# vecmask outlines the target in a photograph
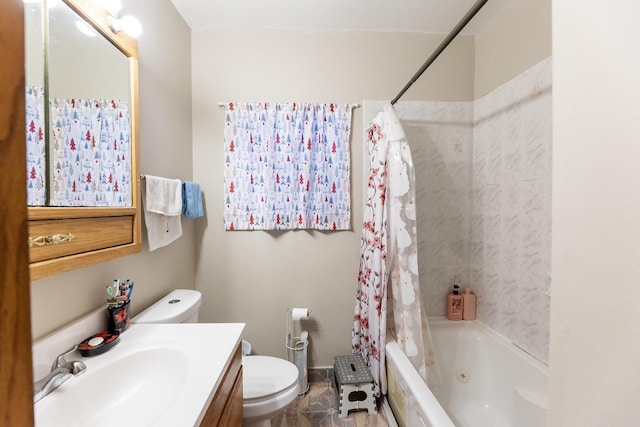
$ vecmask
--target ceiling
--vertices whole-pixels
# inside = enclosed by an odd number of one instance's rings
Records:
[[[389,31],[435,33],[448,33],[474,4],[476,0],[282,0],[171,0],[191,29],[275,29],[321,31]],[[466,34],[477,34],[484,26],[499,9],[512,0],[490,0],[462,32]]]

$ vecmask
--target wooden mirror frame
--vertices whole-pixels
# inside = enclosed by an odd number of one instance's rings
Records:
[[[108,24],[109,13],[88,0],[61,0],[93,27],[125,55],[129,60],[130,89],[131,139],[131,160],[132,207],[28,207],[30,276],[33,280],[135,253],[141,251],[141,221],[138,141],[139,137],[138,122],[138,49],[136,41],[122,32],[113,33]],[[70,240],[65,236],[73,236]]]

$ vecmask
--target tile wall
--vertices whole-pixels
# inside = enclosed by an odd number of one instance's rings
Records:
[[[548,358],[550,288],[551,280],[551,189],[552,121],[551,58],[539,63],[475,102],[472,171],[470,258],[469,280],[478,293],[478,318],[536,357],[546,362]]]
[[[446,296],[450,291],[454,278],[460,279],[462,285],[468,284],[469,266],[468,252],[471,233],[471,201],[473,138],[473,102],[430,102],[409,101],[398,103],[395,108],[401,120],[411,148],[415,169],[419,264],[422,296],[428,316],[445,316]]]
[[[416,177],[419,264],[422,296],[429,316],[445,316],[446,298],[455,279],[464,287],[471,287],[478,296],[478,318],[542,361],[548,361],[548,347],[551,253],[551,59],[547,59],[474,102],[440,102],[400,101],[396,105],[411,147]],[[364,104],[364,122],[370,122],[383,103],[368,101]]]

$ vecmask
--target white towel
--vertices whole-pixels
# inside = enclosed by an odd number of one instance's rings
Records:
[[[169,179],[146,175],[146,179],[144,203],[145,222],[150,251],[163,247],[174,241],[182,235],[181,221],[182,201],[182,184],[180,180]]]
[[[177,179],[170,179],[146,175],[146,189],[145,206],[148,211],[160,214],[171,216],[180,215],[182,211],[182,182]]]

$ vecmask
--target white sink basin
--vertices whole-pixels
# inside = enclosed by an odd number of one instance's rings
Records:
[[[170,426],[174,427],[198,425],[208,406],[241,335],[244,324],[134,324],[120,336],[120,341],[113,349],[94,357],[83,357],[78,353],[71,354],[66,360],[82,360],[87,366],[85,373],[73,377],[34,405],[36,426]]]

